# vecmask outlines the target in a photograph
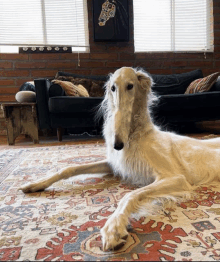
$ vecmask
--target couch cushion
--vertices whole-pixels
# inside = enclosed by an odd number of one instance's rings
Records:
[[[205,93],[187,94],[168,95],[160,96],[158,104],[154,105],[155,110],[159,109],[161,111],[170,111],[181,110],[190,109],[194,110],[196,108],[202,108],[215,107],[220,105],[220,92],[209,92]]]
[[[189,86],[186,91],[185,94],[191,94],[196,93],[207,92],[211,89],[212,85],[216,82],[218,77],[220,74],[219,72],[216,72],[206,77],[194,80]]]
[[[57,84],[51,84],[48,89],[48,97],[63,96],[65,96],[65,93],[61,86]]]
[[[210,92],[215,91],[220,91],[220,77],[218,77],[217,81],[216,81],[212,87],[211,86]]]
[[[102,102],[103,98],[95,97],[97,98],[89,97],[86,98],[82,97],[73,97],[61,96],[59,97],[53,97],[49,98],[49,109],[50,113],[72,113],[83,112],[94,113],[97,111],[96,109],[98,105]]]
[[[180,74],[162,75],[151,75],[155,84],[152,88],[153,91],[160,95],[177,94],[184,94],[187,88],[190,84],[193,81],[199,78],[203,77],[202,71],[198,69],[190,72]]]

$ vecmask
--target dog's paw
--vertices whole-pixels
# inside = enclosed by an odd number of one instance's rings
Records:
[[[106,223],[104,227],[101,230],[102,239],[103,247],[103,251],[112,251],[117,250],[124,246],[126,242],[127,236],[128,238],[128,233],[125,225],[123,219],[117,217],[113,215]]]
[[[29,183],[25,185],[20,187],[19,190],[21,190],[25,193],[30,193],[38,191],[42,191],[46,188],[48,187],[47,183],[44,183],[42,180],[41,182],[31,183]]]

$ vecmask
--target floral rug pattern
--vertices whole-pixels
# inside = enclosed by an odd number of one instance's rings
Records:
[[[66,166],[95,162],[105,159],[105,144],[84,144],[80,145],[12,149],[0,151],[0,261],[7,261],[99,261],[193,261],[220,261],[220,187],[202,187],[197,190],[195,199],[177,205],[151,217],[131,218],[130,223],[128,241],[124,247],[114,252],[103,252],[101,240],[100,231],[109,216],[114,212],[120,199],[136,187],[121,183],[119,179],[109,175],[82,175],[57,182],[43,192],[27,194],[16,190],[23,184],[40,178],[49,170],[55,171]]]

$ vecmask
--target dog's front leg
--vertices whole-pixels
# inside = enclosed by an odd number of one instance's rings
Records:
[[[45,177],[32,183],[29,183],[18,189],[22,190],[25,193],[38,191],[43,190],[51,185],[56,182],[62,179],[66,179],[72,176],[74,176],[82,174],[93,174],[108,173],[112,173],[112,171],[107,161],[102,161],[91,164],[88,164],[80,166],[70,167],[64,168],[62,169],[58,172],[54,174],[50,175],[48,175]]]
[[[103,250],[106,251],[114,250],[118,249],[124,245],[128,236],[127,228],[129,216],[133,213],[137,213],[140,207],[147,203],[151,202],[158,197],[161,198],[169,196],[180,196],[185,191],[190,191],[192,188],[190,184],[186,180],[184,176],[180,175],[179,176],[166,178],[158,180],[153,183],[149,185],[131,192],[124,196],[124,197],[119,203],[118,207],[108,220],[105,225],[101,230],[103,246]]]
[[[107,221],[105,225],[101,230],[102,240],[103,246],[103,250],[106,251],[116,250],[122,247],[125,243],[128,236],[127,228],[126,228],[128,224],[128,219],[131,214],[135,212],[136,207],[138,203],[139,202],[135,200],[136,198],[135,191],[132,192],[127,194],[123,197],[123,198],[119,203],[117,208],[115,211]]]

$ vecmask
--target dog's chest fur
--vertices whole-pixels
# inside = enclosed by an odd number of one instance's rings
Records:
[[[147,163],[146,158],[142,157],[144,156],[141,149],[134,146],[129,147],[125,147],[124,149],[119,151],[115,150],[114,149],[112,145],[107,145],[107,158],[112,168],[115,175],[119,175],[122,179],[127,181],[132,184],[137,185],[143,186],[147,185],[151,183],[156,179],[153,175],[155,173],[152,167]]]

